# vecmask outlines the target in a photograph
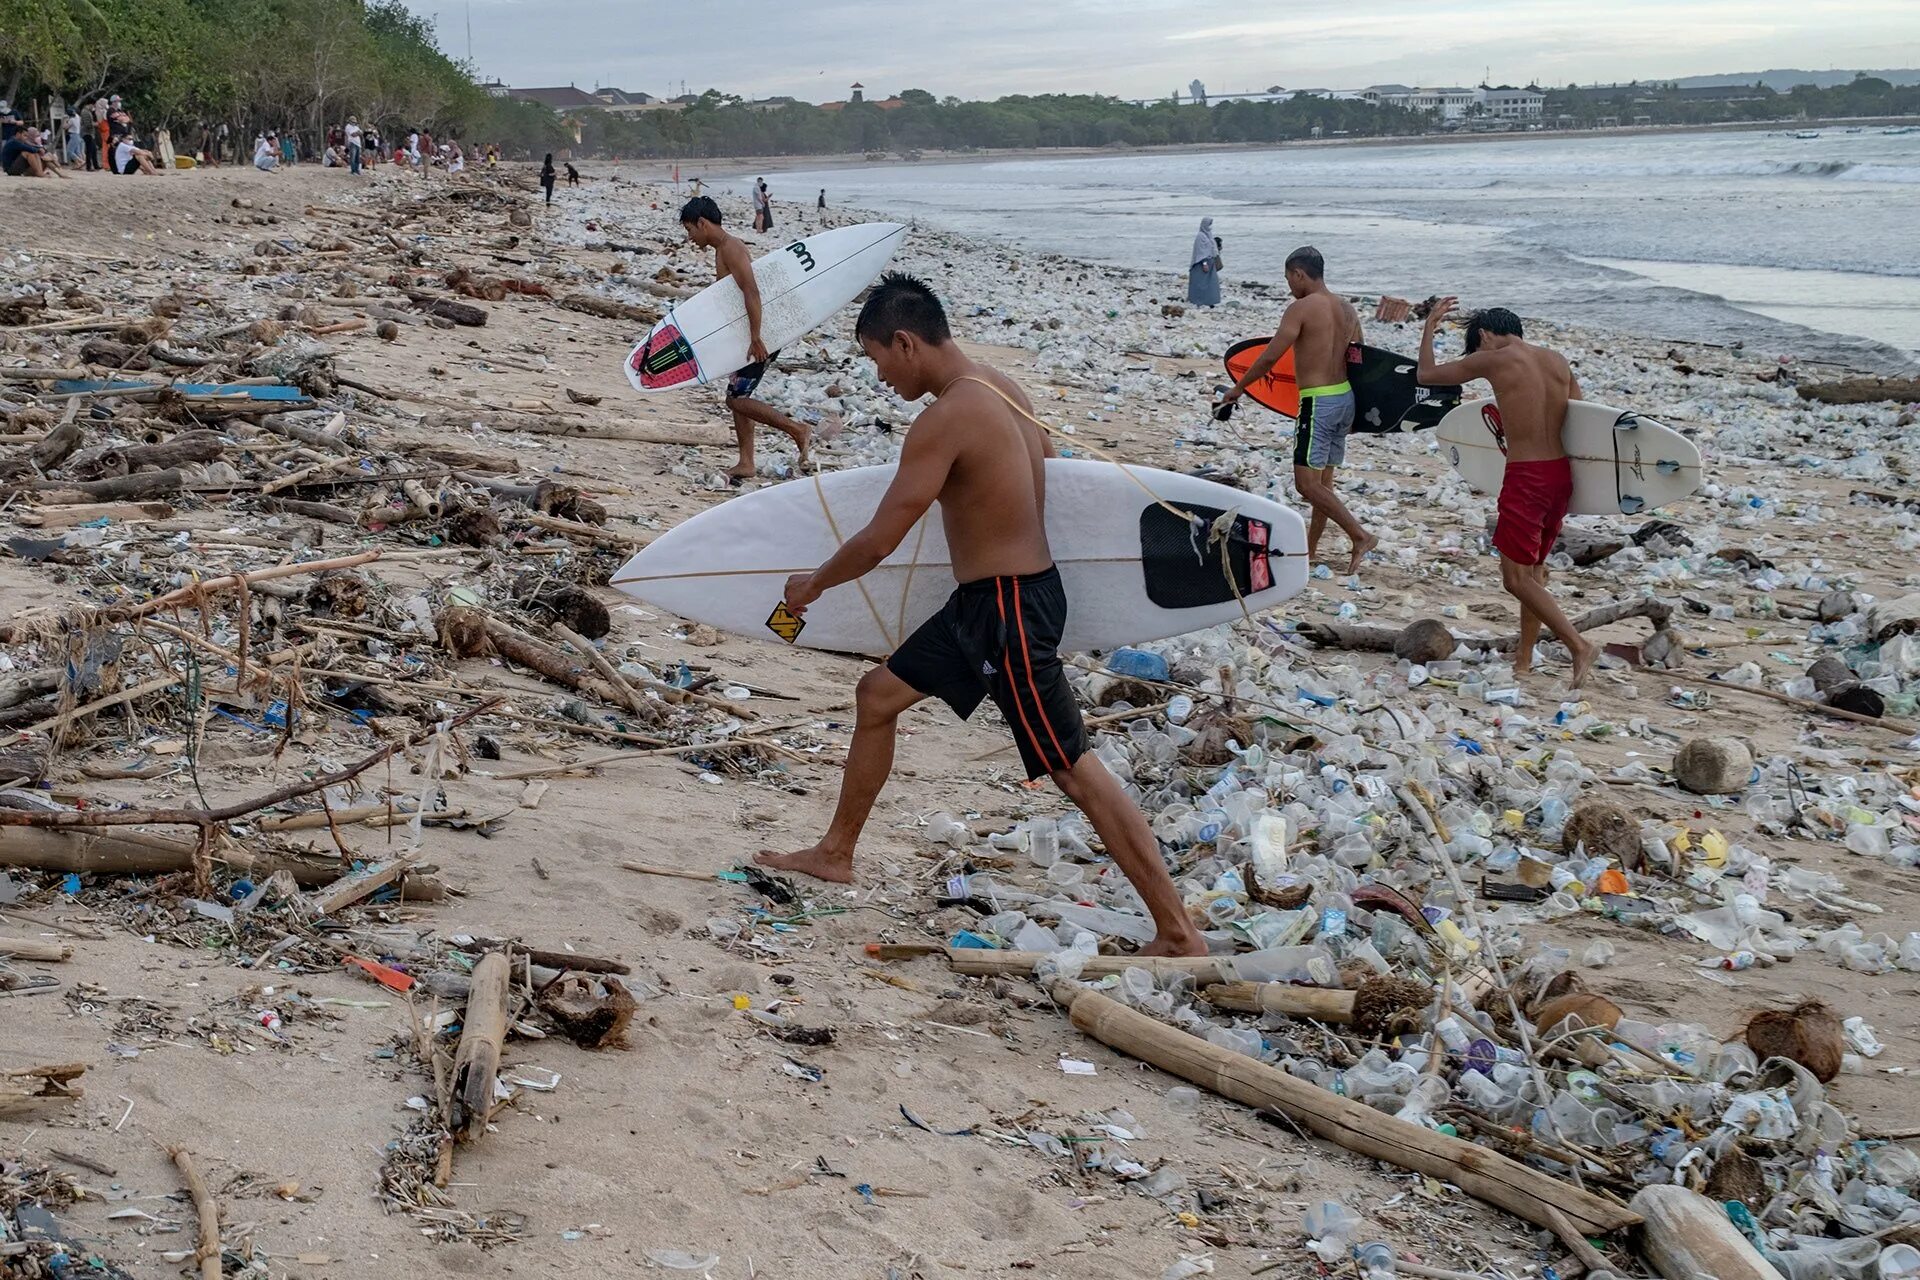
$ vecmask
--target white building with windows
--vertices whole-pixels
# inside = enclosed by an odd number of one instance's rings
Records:
[[[1538,121],[1543,116],[1545,93],[1539,87],[1530,85],[1522,88],[1504,85],[1495,87],[1481,85],[1475,92],[1485,117],[1496,120],[1521,123]]]

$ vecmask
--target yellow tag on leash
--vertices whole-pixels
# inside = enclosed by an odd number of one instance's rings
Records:
[[[793,614],[784,601],[778,603],[766,622],[766,626],[787,643],[793,644],[806,625],[805,620]]]

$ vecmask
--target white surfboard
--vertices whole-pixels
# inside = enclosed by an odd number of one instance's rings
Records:
[[[1286,506],[1214,482],[1151,468],[1077,459],[1050,459],[1046,464],[1048,536],[1069,600],[1063,651],[1106,649],[1193,631],[1244,616],[1235,588],[1250,613],[1269,608],[1302,590],[1307,580],[1304,522]],[[956,585],[937,505],[910,531],[895,552],[865,578],[833,588],[812,605],[796,632],[781,603],[788,576],[815,569],[871,518],[897,468],[888,465],[850,469],[772,486],[710,508],[670,530],[633,556],[611,579],[622,591],[685,618],[742,635],[843,652],[887,655],[943,604]],[[1156,502],[1155,498],[1210,523],[1235,512],[1225,558],[1204,527],[1196,536],[1184,518]]]
[[[1585,515],[1638,514],[1679,500],[1695,492],[1703,482],[1702,456],[1697,446],[1672,428],[1641,414],[1583,401],[1571,401],[1562,433],[1562,447],[1572,462],[1574,489],[1568,514]],[[1494,400],[1467,400],[1443,417],[1435,430],[1439,447],[1458,472],[1477,492],[1498,494],[1506,465],[1505,435]]]
[[[761,337],[769,351],[775,351],[812,330],[861,293],[883,271],[904,238],[906,226],[896,223],[865,223],[820,232],[757,259],[752,266],[761,297]],[[721,381],[749,362],[750,333],[743,294],[730,276],[670,307],[666,315],[630,353],[625,366],[630,384],[640,392],[658,392]]]

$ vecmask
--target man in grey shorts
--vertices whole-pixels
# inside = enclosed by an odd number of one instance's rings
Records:
[[[1347,533],[1352,544],[1348,573],[1358,573],[1366,554],[1378,543],[1345,506],[1333,488],[1334,470],[1344,462],[1346,440],[1355,418],[1355,401],[1345,368],[1357,359],[1361,333],[1359,317],[1350,302],[1326,288],[1322,255],[1310,246],[1292,252],[1285,263],[1287,281],[1294,300],[1285,312],[1279,330],[1258,359],[1223,398],[1222,407],[1236,401],[1248,387],[1266,376],[1289,349],[1293,350],[1300,402],[1294,441],[1294,480],[1301,495],[1312,509],[1308,532],[1308,556],[1314,559],[1325,524],[1331,520]]]

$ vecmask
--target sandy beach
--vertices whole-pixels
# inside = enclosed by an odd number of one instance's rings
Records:
[[[159,513],[116,513],[50,560],[29,545],[66,527],[52,505],[21,492],[0,505],[0,621],[12,624],[0,680],[68,662],[57,618],[238,571],[365,550],[366,610],[299,631],[300,602],[255,599],[287,613],[255,646],[325,642],[299,661],[396,681],[392,707],[324,697],[314,675],[300,731],[280,733],[269,692],[217,713],[173,690],[79,724],[35,795],[57,805],[220,806],[324,773],[496,695],[506,701],[450,737],[413,747],[329,795],[340,808],[421,798],[470,821],[266,833],[257,814],[237,821],[233,843],[376,861],[404,850],[450,889],[443,902],[375,901],[299,927],[283,952],[183,906],[191,880],[0,868],[0,936],[73,945],[64,963],[6,962],[61,986],[26,998],[0,990],[0,1069],[83,1062],[84,1098],[0,1116],[0,1161],[53,1164],[86,1192],[53,1210],[72,1245],[141,1278],[190,1268],[196,1219],[164,1146],[188,1147],[218,1204],[231,1275],[298,1277],[683,1274],[744,1277],[1161,1277],[1187,1256],[1222,1277],[1327,1275],[1304,1246],[1302,1211],[1337,1197],[1406,1257],[1458,1272],[1543,1277],[1565,1248],[1444,1181],[1362,1158],[1219,1096],[1169,1094],[1181,1082],[1080,1034],[1031,982],[954,976],[940,957],[880,962],[867,943],[941,943],[981,918],[942,899],[964,859],[1005,885],[1048,893],[1047,875],[1017,850],[933,844],[926,820],[954,814],[982,837],[1069,812],[1057,791],[1026,788],[998,717],[914,709],[848,891],[809,883],[782,905],[725,876],[759,849],[811,843],[831,814],[862,661],[697,629],[603,585],[627,551],[730,496],[731,427],[715,393],[632,394],[620,364],[644,325],[556,305],[572,293],[645,309],[712,278],[677,228],[671,188],[599,178],[542,208],[529,170],[422,184],[383,167],[363,183],[313,167],[11,183],[10,293],[48,292],[56,320],[8,319],[0,366],[70,367],[81,361],[72,315],[148,318],[162,297],[187,301],[149,345],[292,313],[277,349],[324,347],[336,406],[370,451],[452,486],[474,462],[433,462],[435,448],[500,461],[500,483],[567,485],[607,514],[467,542],[419,523],[339,523],[267,508],[259,477],[339,460],[254,431],[240,478],[200,474]],[[1845,650],[1810,613],[1834,590],[1887,603],[1920,591],[1912,485],[1920,467],[1911,407],[1805,401],[1793,386],[1845,373],[1727,349],[1554,327],[1529,334],[1569,355],[1589,398],[1649,413],[1695,437],[1709,461],[1704,491],[1648,517],[1573,521],[1621,550],[1553,577],[1568,612],[1649,595],[1674,603],[1684,662],[1676,674],[1609,659],[1578,694],[1548,660],[1506,706],[1481,691],[1516,687],[1502,658],[1413,686],[1393,654],[1314,647],[1289,632],[1295,623],[1447,621],[1456,631],[1509,635],[1515,615],[1484,542],[1493,499],[1466,489],[1426,433],[1356,438],[1342,491],[1383,545],[1354,583],[1336,531],[1324,551],[1334,570],[1267,619],[1152,647],[1203,700],[1223,652],[1268,709],[1251,715],[1270,754],[1307,735],[1330,768],[1349,739],[1378,758],[1382,707],[1422,713],[1439,748],[1470,738],[1490,759],[1449,766],[1446,785],[1501,822],[1506,788],[1542,778],[1554,753],[1584,766],[1579,792],[1622,804],[1646,832],[1685,830],[1690,859],[1632,881],[1660,921],[1689,873],[1719,879],[1719,839],[1767,860],[1757,885],[1805,943],[1778,963],[1731,972],[1701,965],[1720,949],[1613,901],[1550,920],[1483,898],[1520,924],[1509,962],[1566,947],[1585,984],[1640,1022],[1733,1037],[1751,1012],[1816,998],[1868,1023],[1885,1049],[1827,1087],[1855,1136],[1920,1133],[1907,1074],[1920,1059],[1920,997],[1912,970],[1852,966],[1818,942],[1849,921],[1896,942],[1920,927],[1911,865],[1846,847],[1863,809],[1893,850],[1914,845],[1916,757],[1911,696],[1889,698],[1885,725],[1838,719],[1703,677],[1727,673],[1780,693],[1817,657]],[[1230,306],[1206,315],[1181,305],[1183,283],[917,230],[895,261],[939,290],[969,351],[1020,378],[1044,414],[1102,454],[1267,489],[1285,474],[1288,423],[1249,404],[1224,428],[1206,416],[1227,342],[1276,325],[1285,293],[1229,284]],[[624,1048],[586,1049],[557,1034],[506,1042],[517,1098],[457,1152],[443,1207],[410,1215],[381,1200],[382,1165],[434,1097],[402,996],[324,958],[342,950],[446,972],[462,935],[621,961],[637,1004]],[[500,659],[446,654],[418,616],[477,601],[505,611],[531,581],[581,583],[610,613],[606,658],[701,677],[756,718],[654,697],[656,725]],[[762,394],[815,427],[823,469],[890,461],[912,417],[853,346],[849,311],[786,352]],[[1734,796],[1685,792],[1666,773],[1682,740],[1738,736],[1769,780],[1791,768],[1806,818],[1787,828]],[[311,333],[428,288],[456,269],[541,283],[550,294],[476,298],[485,326]],[[615,725],[678,742],[741,732],[771,747],[557,767],[640,745],[572,730]],[[219,651],[246,644],[231,614],[164,613],[214,683]],[[60,424],[14,380],[2,459],[24,454]],[[781,203],[776,235],[745,235],[760,253],[813,226],[811,208]],[[1300,1054],[1351,1067],[1351,1046],[1296,1023]],[[763,433],[758,485],[794,475],[792,447]],[[1126,1161],[1185,1180],[1161,1198],[1113,1170]],[[1368,323],[1369,342],[1412,352],[1418,326]],[[1645,617],[1594,633],[1626,647],[1649,640]],[[1786,871],[1838,879],[1808,896],[1779,887]],[[1691,541],[1630,537],[1656,515]],[[143,681],[154,663],[131,641],[120,664]],[[325,498],[357,513],[376,484]],[[417,990],[416,1013],[459,1006]]]

